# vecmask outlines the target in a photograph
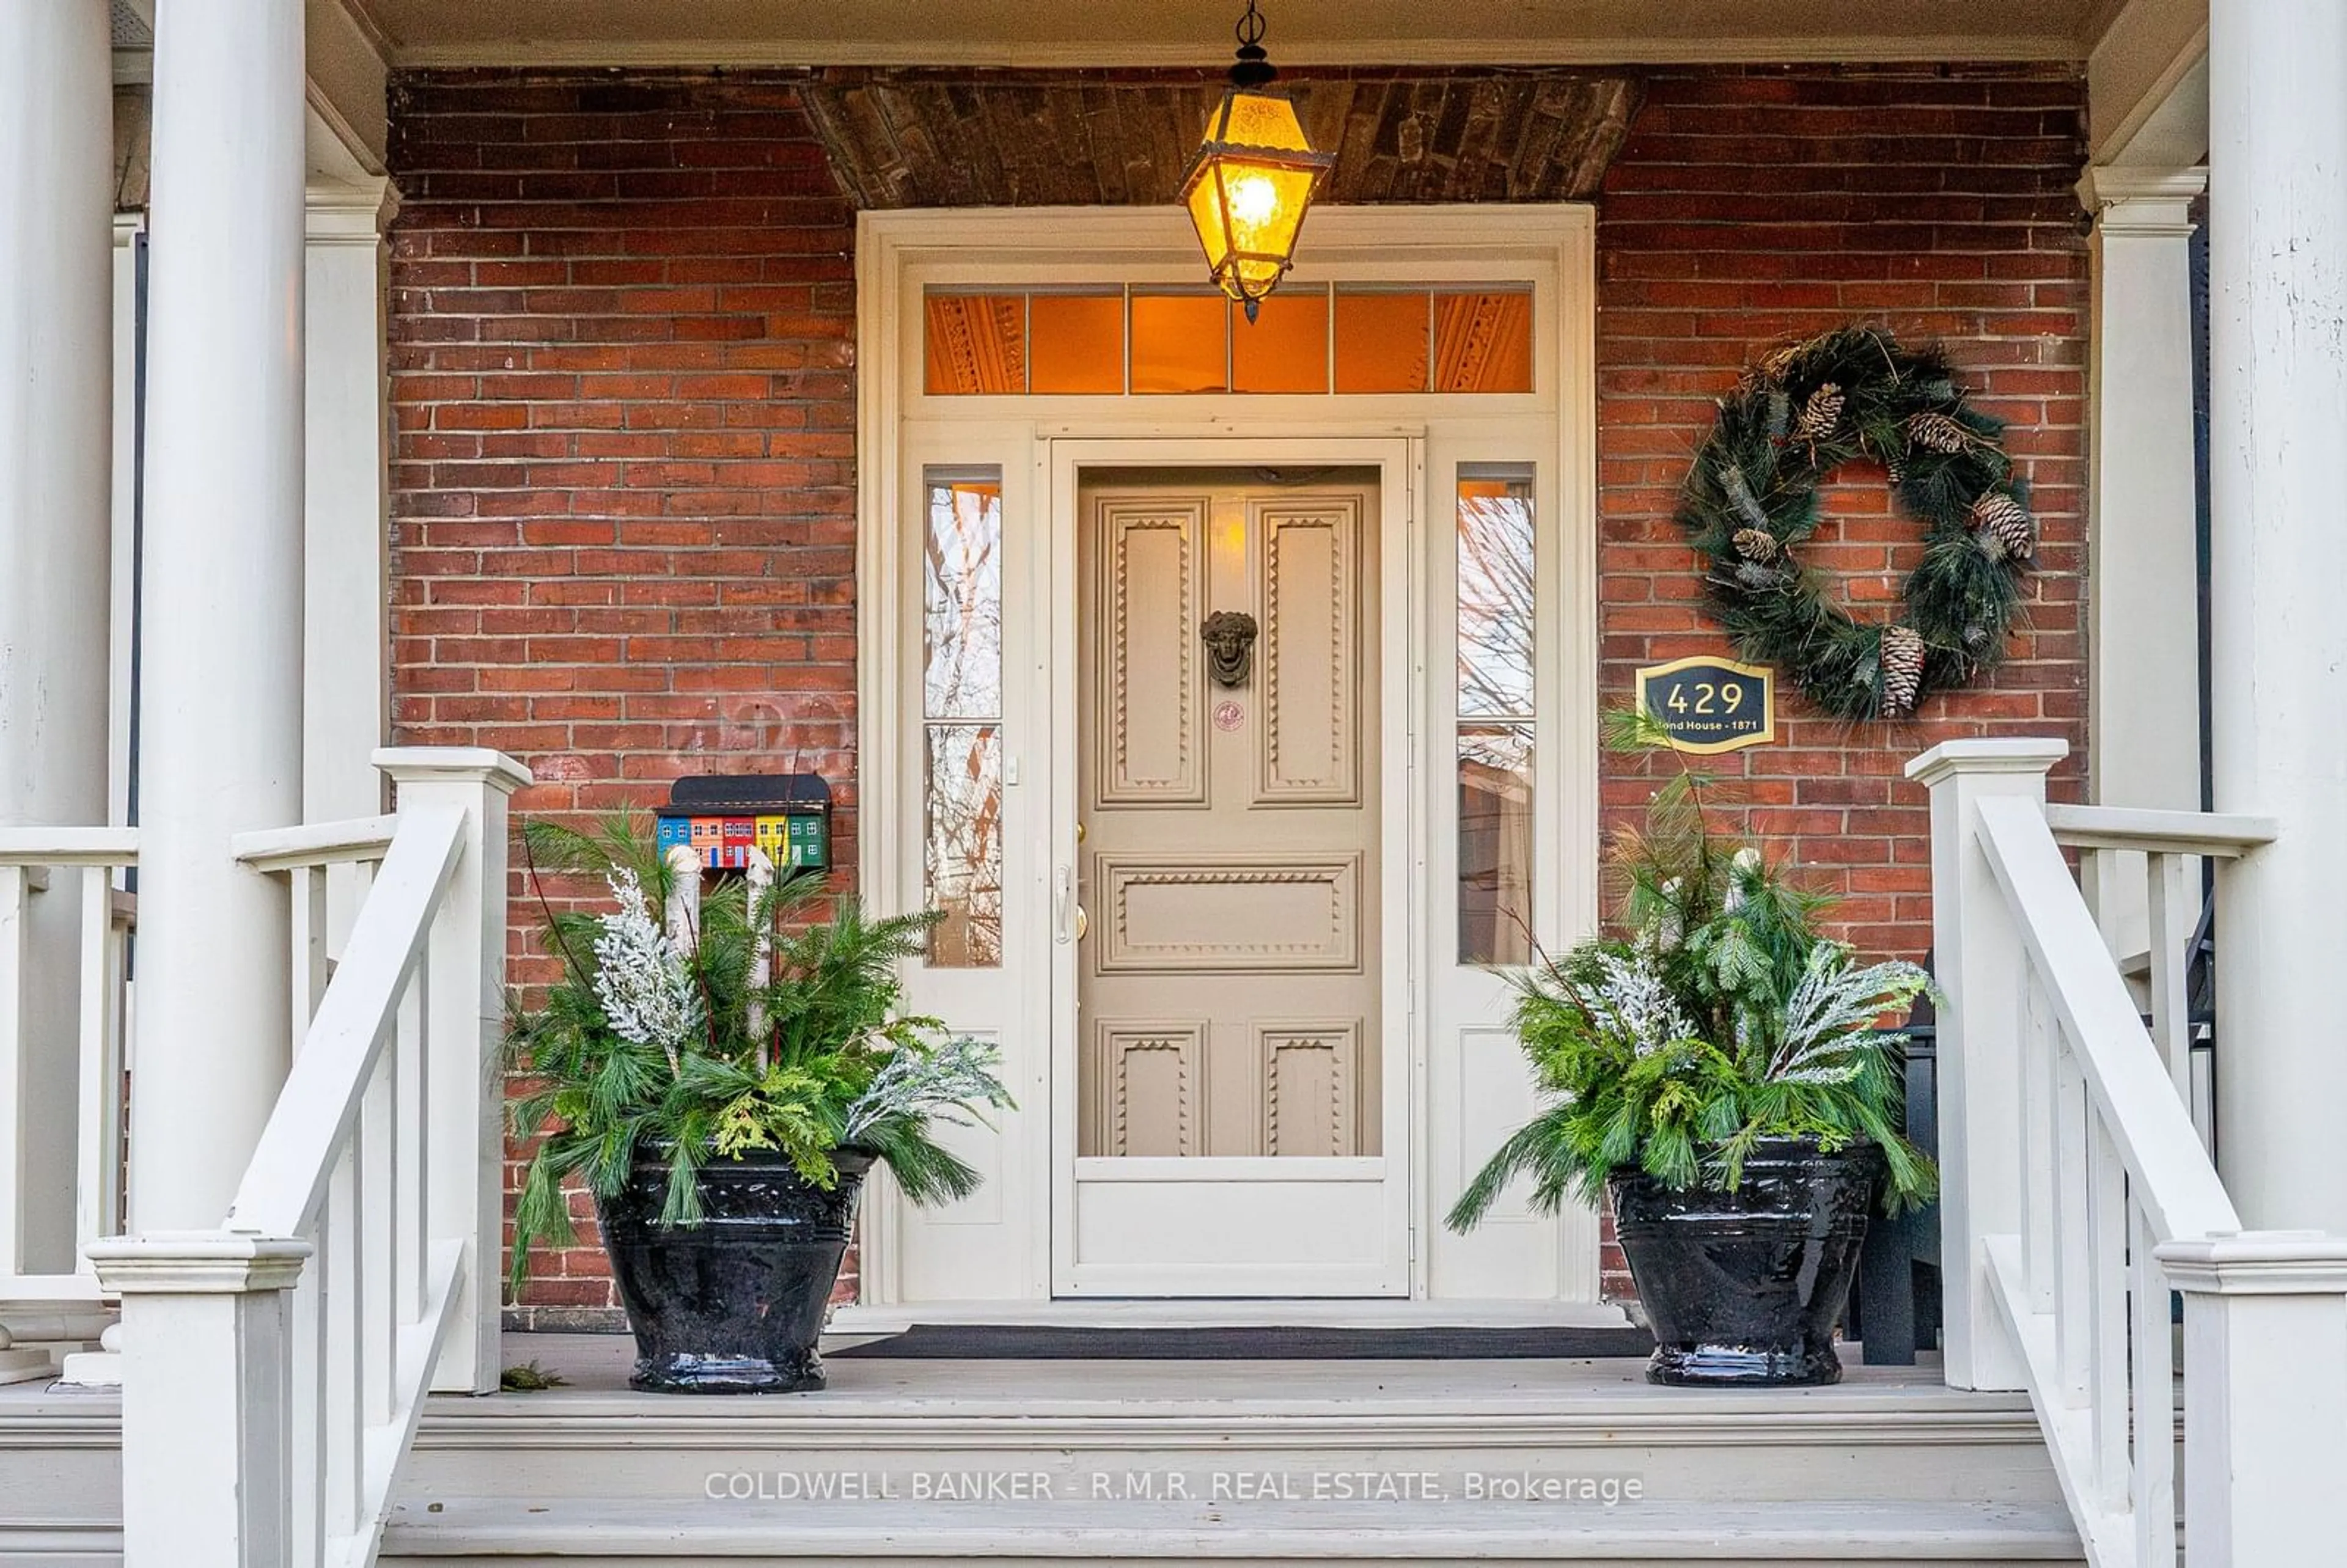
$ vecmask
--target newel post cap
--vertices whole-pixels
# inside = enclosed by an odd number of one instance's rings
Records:
[[[2050,738],[1990,738],[1959,739],[1942,742],[1911,760],[1905,766],[1905,777],[1929,786],[1962,774],[2044,774],[2066,756],[2070,748],[2065,740]]]
[[[2347,1295],[2347,1237],[2310,1230],[2278,1230],[2216,1234],[2159,1245],[2155,1254],[2172,1286],[2186,1293],[2229,1296]]]
[[[169,1231],[101,1239],[88,1243],[85,1250],[106,1290],[124,1295],[249,1294],[293,1288],[313,1248],[302,1239],[224,1231]]]
[[[532,771],[518,760],[491,748],[451,747],[383,747],[372,753],[372,764],[400,784],[432,782],[475,782],[507,794],[534,782]]]

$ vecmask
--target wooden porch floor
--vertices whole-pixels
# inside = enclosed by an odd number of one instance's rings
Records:
[[[809,1403],[843,1410],[911,1403],[1014,1401],[1027,1409],[1147,1403],[1308,1405],[1378,1403],[1548,1410],[1589,1403],[1683,1409],[1694,1403],[1751,1410],[1755,1396],[1743,1390],[1706,1393],[1658,1388],[1645,1381],[1645,1358],[1400,1360],[965,1360],[827,1357],[830,1387],[822,1395],[743,1401],[634,1394],[625,1387],[635,1352],[628,1335],[507,1333],[505,1359],[510,1367],[530,1362],[563,1379],[562,1387],[496,1399],[566,1406],[586,1399],[642,1401],[669,1411],[682,1405]],[[1911,1367],[1865,1367],[1852,1345],[1845,1348],[1845,1381],[1831,1388],[1772,1391],[1762,1397],[1770,1404],[1838,1409],[2006,1408],[2026,1416],[2024,1396],[1977,1396],[1946,1389],[1936,1354]],[[877,1337],[827,1337],[827,1352]]]

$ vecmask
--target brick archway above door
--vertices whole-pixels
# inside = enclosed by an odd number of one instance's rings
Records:
[[[835,67],[813,72],[805,102],[842,184],[863,208],[1171,205],[1224,81],[1218,71],[1046,71]],[[1321,200],[1337,204],[1551,202],[1589,199],[1624,141],[1643,95],[1637,78],[1543,67],[1441,68],[1286,72],[1314,146],[1337,153]]]

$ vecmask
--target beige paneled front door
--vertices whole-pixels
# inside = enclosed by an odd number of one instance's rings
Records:
[[[1373,476],[1192,472],[1102,476],[1080,494],[1080,902],[1085,913],[1079,957],[1078,1258],[1147,1294],[1363,1293],[1389,1252],[1379,1199],[1384,1067],[1380,1018],[1378,499]],[[1244,650],[1204,635],[1214,617],[1251,618],[1257,634]]]

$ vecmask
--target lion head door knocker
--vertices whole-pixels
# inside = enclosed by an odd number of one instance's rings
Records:
[[[1250,613],[1222,610],[1210,615],[1201,625],[1201,636],[1208,651],[1208,671],[1217,684],[1231,689],[1246,683],[1250,676],[1253,647],[1257,636],[1257,622]]]

